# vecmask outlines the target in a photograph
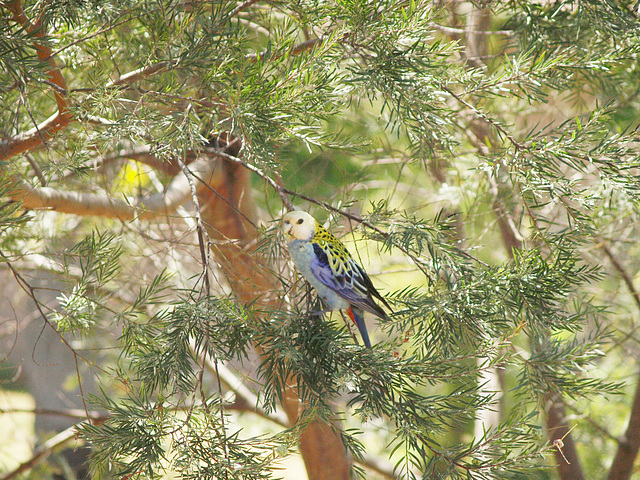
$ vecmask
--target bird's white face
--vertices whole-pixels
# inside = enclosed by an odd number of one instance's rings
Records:
[[[305,212],[301,211],[293,211],[286,214],[283,218],[281,229],[287,240],[287,241],[296,240],[311,240],[315,232],[316,221],[312,216]]]

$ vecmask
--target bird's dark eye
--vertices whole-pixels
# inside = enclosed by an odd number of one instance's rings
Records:
[[[301,217],[297,222],[297,224],[301,224],[303,223],[303,219]]]

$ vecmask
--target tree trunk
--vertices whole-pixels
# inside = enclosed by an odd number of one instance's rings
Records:
[[[566,423],[565,412],[564,406],[559,398],[554,395],[548,399],[546,403],[547,423],[547,433],[550,440],[556,447],[554,452],[559,476],[562,480],[584,480],[584,477],[577,452],[575,444],[570,434],[570,430]]]
[[[608,475],[607,480],[629,480],[634,472],[634,463],[640,449],[640,378],[637,384],[627,428],[623,437],[620,441],[619,445]]]

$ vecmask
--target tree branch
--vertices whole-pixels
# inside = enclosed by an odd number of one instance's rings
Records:
[[[59,111],[27,132],[21,133],[7,140],[0,141],[0,161],[5,160],[21,153],[34,149],[51,138],[59,131],[65,128],[69,123],[75,119],[66,108],[66,85],[61,75],[58,82],[54,77],[50,82],[57,100],[60,96],[64,101],[64,110],[60,110],[60,102],[58,102]],[[177,60],[160,62],[146,66],[123,75],[107,84],[106,88],[113,88],[133,83],[161,71],[171,68],[177,64]],[[50,53],[50,49],[46,49],[45,53]],[[53,59],[48,59],[49,63],[53,63]],[[19,2],[12,2],[11,5]],[[60,73],[56,69],[54,72]]]
[[[19,154],[33,149],[50,139],[59,131],[67,126],[73,118],[67,115],[64,116],[57,112],[41,123],[29,131],[19,134],[7,140],[0,141],[0,162]]]
[[[238,14],[240,11],[258,2],[260,0],[246,0],[246,1],[240,4],[233,10],[229,13],[228,17],[231,18]]]
[[[622,265],[615,256],[607,244],[603,244],[602,248],[605,254],[611,262],[616,271],[619,273],[625,283],[626,286],[633,298],[639,311],[640,311],[640,293],[636,290],[631,276],[627,273]]]
[[[123,75],[107,84],[105,88],[111,88],[122,85],[127,85],[164,70],[174,67],[179,62],[176,60],[169,61],[160,62],[143,67]]]
[[[3,5],[12,12],[14,21],[20,24],[29,33],[37,38],[44,39],[46,35],[40,22],[34,24],[28,19],[23,10],[21,0],[11,0]],[[34,42],[34,46],[40,60],[49,64],[49,68],[47,72],[51,82],[64,91],[67,89],[65,80],[55,62],[51,57],[51,48],[41,43]],[[58,109],[59,115],[63,118],[72,116],[67,109],[67,103],[66,96],[54,87],[54,93]]]
[[[295,210],[295,207],[289,198],[287,194],[295,194],[285,188],[266,174],[262,170],[255,166],[247,163],[241,159],[223,152],[218,149],[209,148],[205,150],[210,153],[233,163],[235,163],[256,174],[271,186],[277,193],[288,210]]]
[[[129,149],[123,149],[105,156],[101,158],[101,163],[99,160],[97,165],[105,165],[114,161],[124,159],[130,159],[141,163],[147,165],[168,175],[175,175],[179,174],[181,170],[179,166],[176,162],[164,160],[155,155],[151,147],[147,146],[142,146]]]
[[[240,401],[240,403],[246,405],[248,410],[255,413],[264,418],[284,427],[288,426],[289,422],[285,413],[278,409],[267,413],[260,405],[258,397],[247,387],[245,383],[236,377],[226,365],[220,364],[217,368],[217,373],[227,388],[233,392]],[[207,356],[205,356],[205,362],[206,366],[211,373],[216,374],[216,364]],[[192,351],[195,351],[192,344]]]
[[[325,40],[325,37],[317,37],[300,43],[294,46],[289,50],[288,55],[297,55],[303,52],[303,51],[311,49],[320,44]],[[257,54],[258,53],[247,54],[246,57],[248,59],[256,60],[260,59],[262,61],[266,59],[268,54],[267,50]],[[279,58],[277,56],[273,58]]]
[[[9,195],[12,200],[21,202],[22,206],[27,209],[51,209],[59,212],[87,216],[98,216],[110,218],[115,218],[125,221],[136,219],[147,219],[170,214],[178,207],[190,198],[191,192],[188,180],[183,176],[175,176],[167,188],[165,192],[159,192],[145,197],[133,198],[124,197],[120,200],[113,199],[105,194],[98,194],[70,191],[65,191],[48,187],[33,187],[16,175],[9,177],[12,185]],[[202,157],[189,168],[205,177],[209,175],[213,169],[215,162],[208,157]]]
[[[107,420],[108,416],[93,411],[87,412],[85,410],[73,409],[58,410],[42,408],[6,408],[0,407],[0,414],[26,413],[36,415],[46,415],[79,419],[86,419],[88,414],[88,418],[95,422]]]
[[[131,17],[123,20],[114,24],[108,26],[93,33],[78,39],[67,44],[61,47],[55,51],[51,52],[47,59],[48,60],[56,56],[60,53],[68,48],[105,33],[125,23],[127,23],[137,17]]]
[[[455,28],[442,25],[435,23],[432,26],[436,29],[444,33],[461,35],[470,33],[476,35],[485,35],[483,36],[497,35],[514,36],[515,32],[514,30],[482,30],[466,28]]]
[[[281,198],[288,210],[295,210],[295,207],[287,195],[294,196],[323,207],[328,210],[339,214],[344,217],[354,221],[376,232],[386,239],[389,235],[389,233],[372,224],[359,216],[337,208],[327,203],[283,187],[258,168],[245,162],[241,159],[214,149],[207,149],[207,151],[229,161],[240,165],[264,179],[278,194]],[[395,246],[412,260],[421,271],[431,279],[431,273],[426,269],[430,267],[424,260],[414,255],[401,245],[397,244]],[[486,267],[486,263],[464,252],[460,251],[462,255],[467,257]]]

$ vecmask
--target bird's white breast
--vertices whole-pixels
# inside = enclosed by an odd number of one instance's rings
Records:
[[[298,240],[288,242],[289,253],[296,267],[307,281],[314,287],[329,310],[347,309],[350,305],[346,300],[339,296],[336,292],[325,285],[314,275],[311,266],[316,257],[312,244],[310,242]]]

